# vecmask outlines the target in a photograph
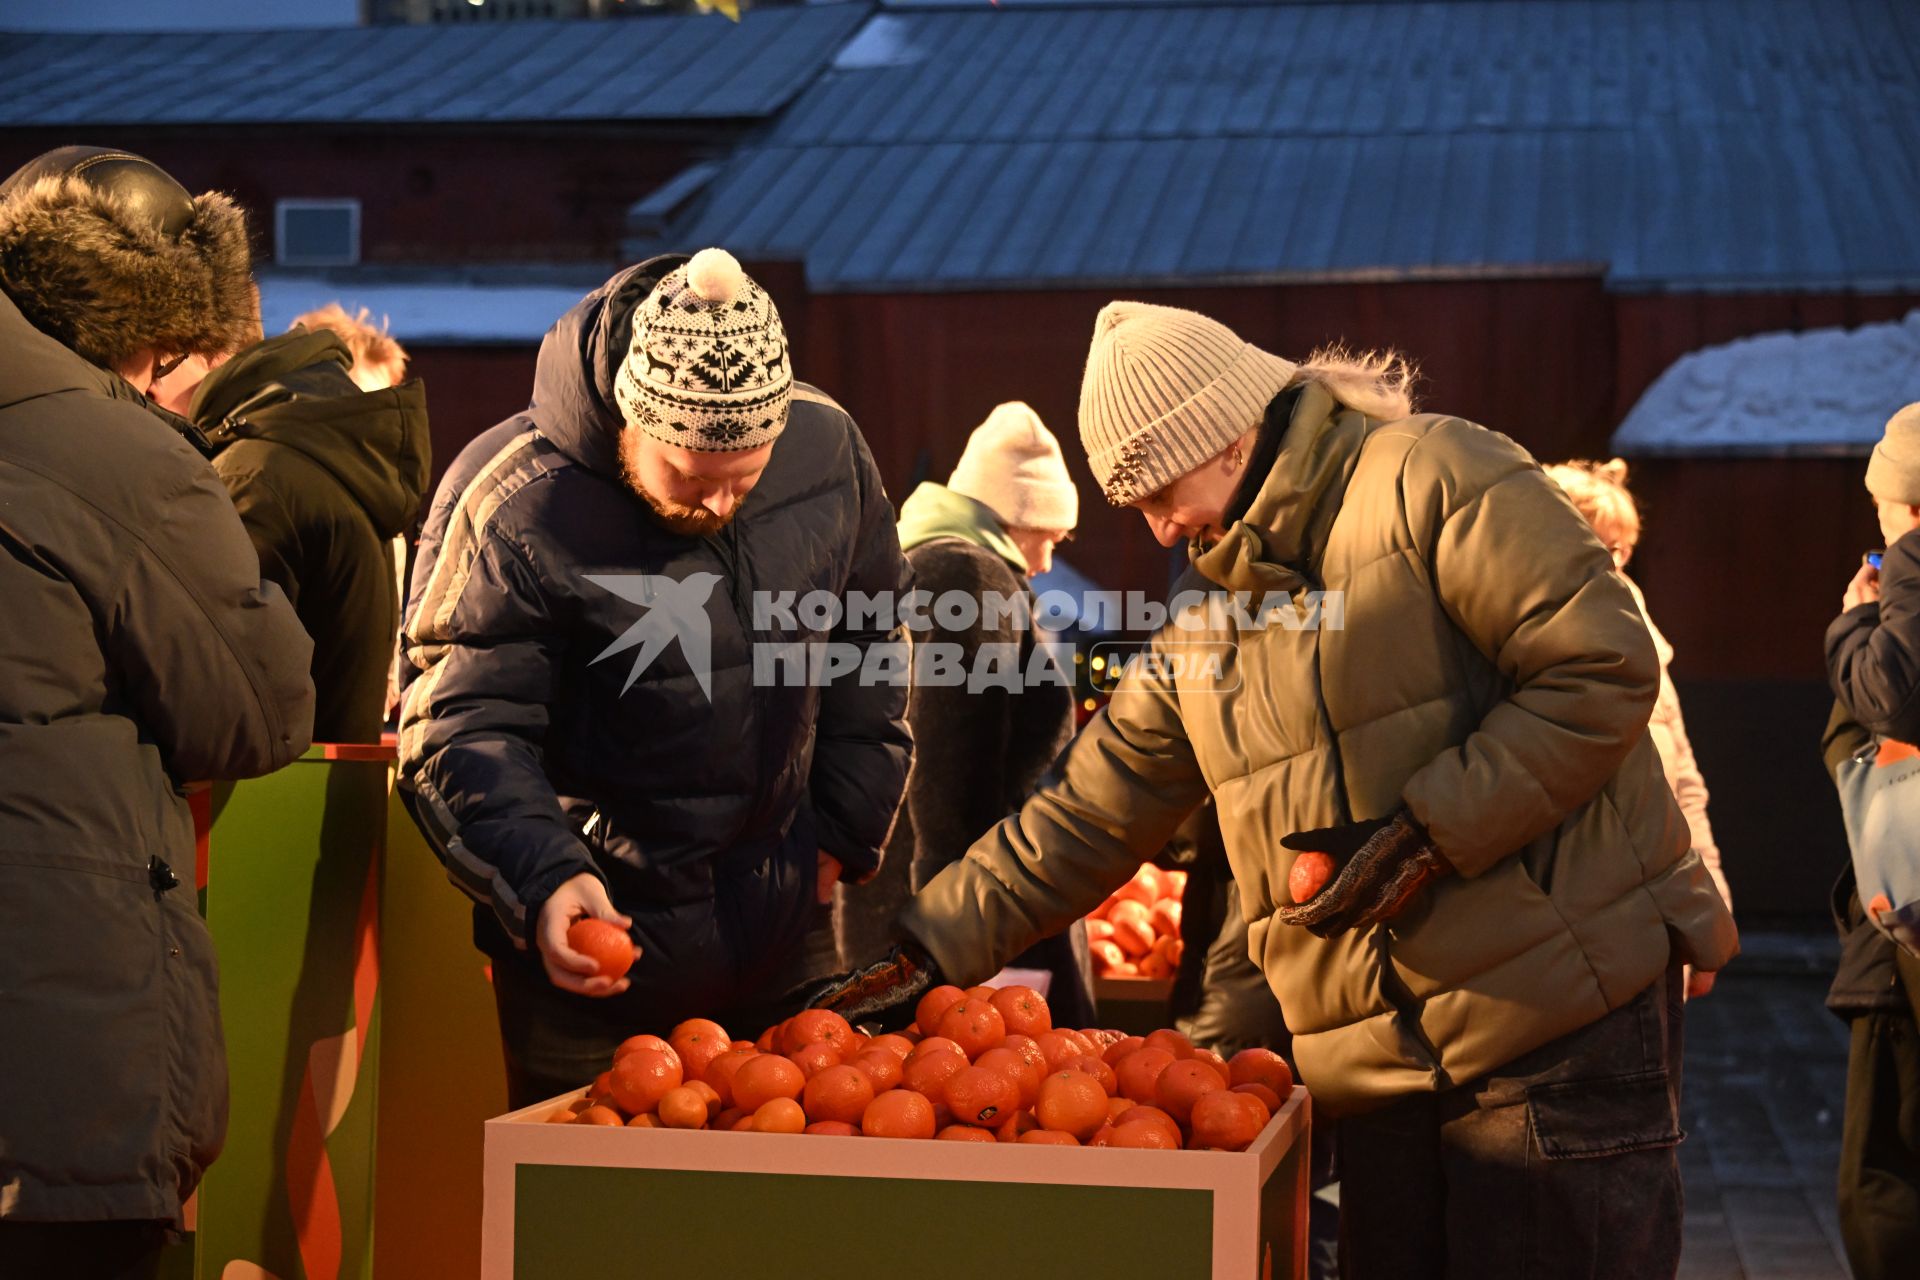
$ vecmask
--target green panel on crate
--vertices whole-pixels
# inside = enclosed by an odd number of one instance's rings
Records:
[[[503,1059],[485,957],[473,946],[473,902],[456,888],[396,796],[388,808],[383,902],[380,1079],[376,1195],[376,1274],[384,1280],[436,1277],[461,1280],[479,1275],[484,1123],[507,1108]]]
[[[232,1261],[252,1263],[283,1280],[306,1276],[303,1253],[340,1280],[365,1280],[372,1205],[375,1057],[361,1049],[363,1030],[370,1043],[374,1026],[356,1027],[355,978],[361,916],[377,870],[384,825],[387,766],[377,761],[324,761],[313,754],[266,778],[241,783],[218,793],[211,835],[206,915],[222,961],[221,1002],[229,1071],[228,1144],[201,1187],[196,1239],[201,1280],[218,1280]],[[303,1132],[316,1143],[306,1160],[289,1159]],[[297,1223],[292,1203],[310,1206]]]
[[[1298,1143],[1288,1151],[1261,1190],[1260,1202],[1261,1280],[1276,1280],[1293,1275],[1293,1260],[1303,1228],[1304,1210],[1297,1197],[1305,1182],[1302,1164],[1307,1158],[1306,1143]]]
[[[779,1276],[842,1271],[864,1259],[912,1258],[914,1280],[1015,1280],[1085,1274],[1108,1280],[1151,1280],[1208,1276],[1211,1268],[1212,1194],[1204,1190],[866,1178],[522,1164],[516,1171],[514,1280],[573,1280],[584,1275],[607,1277],[726,1273]]]

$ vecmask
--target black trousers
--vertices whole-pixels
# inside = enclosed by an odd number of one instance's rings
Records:
[[[1843,1242],[1856,1280],[1895,1280],[1914,1276],[1920,1267],[1920,1030],[1910,1009],[1866,1011],[1852,1020],[1838,1187],[1838,1204]]]
[[[1677,1159],[1681,973],[1677,964],[1662,981],[1594,1023],[1447,1092],[1410,1096],[1375,1112],[1340,1119],[1337,1136],[1341,1195],[1341,1267],[1348,1280],[1649,1280],[1676,1274],[1681,1248],[1682,1191]]]
[[[110,1221],[69,1223],[17,1222],[0,1219],[0,1277],[39,1280],[150,1280],[158,1275],[162,1250],[167,1238],[166,1224],[153,1221]]]

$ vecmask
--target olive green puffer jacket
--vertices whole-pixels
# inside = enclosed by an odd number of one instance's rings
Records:
[[[1291,595],[1295,611],[1254,629],[1221,607],[1195,608],[1155,639],[1156,652],[1189,657],[1131,673],[1043,788],[908,905],[901,920],[954,982],[977,982],[1017,950],[1099,904],[1211,791],[1250,930],[1250,948],[1282,1004],[1305,1082],[1336,1116],[1467,1082],[1624,1004],[1662,975],[1672,954],[1713,971],[1737,951],[1735,927],[1691,844],[1646,728],[1659,681],[1654,647],[1630,591],[1585,523],[1521,447],[1464,420],[1429,415],[1382,423],[1337,405],[1324,388],[1309,384],[1296,406],[1276,462],[1243,520],[1196,560],[1181,589]],[[1461,874],[1438,883],[1389,925],[1328,940],[1272,920],[1292,857],[1279,843],[1289,833],[1388,814],[1405,803]],[[1316,591],[1324,626],[1304,626]]]

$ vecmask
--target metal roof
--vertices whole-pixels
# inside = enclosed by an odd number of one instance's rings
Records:
[[[120,34],[0,33],[0,126],[288,123],[430,124],[764,118],[788,103],[818,75],[871,11],[861,3],[750,10],[738,24],[716,14],[648,17],[606,21],[545,21],[206,33]]]
[[[896,8],[874,14],[809,89],[730,163],[677,243],[722,243],[744,256],[802,258],[814,287],[827,290],[949,289],[1473,273],[1604,272],[1616,289],[1914,287],[1920,272],[1920,8],[1903,0],[1565,0],[1544,3],[1480,2]]]
[[[1760,335],[1691,352],[1670,366],[1639,399],[1611,440],[1613,451],[1629,455],[1716,456],[1747,454],[1865,456],[1881,438],[1887,420],[1904,405],[1920,400],[1920,309],[1897,322]]]

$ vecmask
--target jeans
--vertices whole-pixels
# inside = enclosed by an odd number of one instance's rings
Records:
[[[1376,1112],[1342,1119],[1338,1125],[1342,1274],[1352,1280],[1656,1280],[1676,1273],[1681,1249],[1682,1192],[1678,1164],[1678,1071],[1681,1049],[1681,968],[1677,966],[1631,1002],[1584,1027],[1452,1090],[1403,1098]]]

